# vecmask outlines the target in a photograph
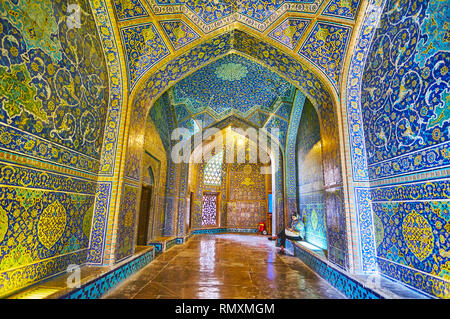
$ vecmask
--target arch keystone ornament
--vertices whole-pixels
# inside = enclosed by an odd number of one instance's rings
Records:
[[[67,218],[66,210],[62,204],[57,200],[47,206],[43,212],[39,220],[38,225],[38,237],[40,242],[49,250],[61,237],[65,229]]]
[[[426,219],[415,211],[413,210],[410,214],[406,216],[404,220],[402,226],[403,230],[402,232],[406,243],[408,247],[415,256],[421,261],[422,261],[430,255],[434,247],[434,237],[432,229],[430,225]]]

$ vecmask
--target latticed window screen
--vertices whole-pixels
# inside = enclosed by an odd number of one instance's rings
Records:
[[[209,194],[205,193],[204,195],[203,193],[202,204],[202,226],[216,226],[217,222],[216,223],[217,213],[217,194]]]
[[[222,181],[222,168],[223,156],[223,152],[221,152],[212,157],[206,165],[204,171],[204,185],[220,186]]]

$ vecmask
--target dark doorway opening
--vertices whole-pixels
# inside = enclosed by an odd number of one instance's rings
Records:
[[[140,209],[138,224],[137,245],[147,245],[148,238],[149,220],[149,214],[151,206],[153,187],[151,186],[142,186],[141,200]]]

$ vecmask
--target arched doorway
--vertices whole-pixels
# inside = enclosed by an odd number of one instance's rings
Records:
[[[138,223],[136,241],[136,245],[147,245],[150,236],[151,238],[153,233],[154,217],[154,186],[155,182],[153,170],[151,167],[148,167],[148,178],[146,182],[142,184],[139,216],[137,222]]]
[[[319,120],[322,145],[324,184],[329,187],[333,187],[335,192],[323,200],[328,212],[333,213],[332,233],[336,236],[333,241],[329,243],[329,259],[343,268],[347,268],[348,264],[346,221],[343,199],[343,192],[341,168],[341,158],[339,136],[339,124],[337,120],[334,94],[324,82],[302,63],[274,47],[239,30],[235,30],[210,39],[171,61],[154,73],[143,76],[141,84],[137,85],[131,96],[130,128],[127,147],[124,176],[126,180],[133,184],[139,183],[141,179],[142,137],[144,133],[143,120],[157,99],[163,96],[168,89],[185,77],[208,65],[213,62],[231,54],[236,54],[274,72],[295,87],[310,100],[317,112]],[[184,227],[185,223],[180,223],[179,216],[185,216],[186,198],[184,187],[182,192],[173,189],[166,195],[165,216],[165,236],[171,234],[175,228],[178,236],[180,227]],[[287,205],[286,190],[286,178],[283,172],[279,178],[272,179],[276,222],[272,224],[274,232],[285,227],[291,208]],[[168,167],[168,181],[175,181],[171,185],[184,185],[184,178],[188,176],[186,168],[179,170],[174,166],[172,170]],[[291,166],[285,167],[287,155],[284,144],[278,160],[273,161],[273,167],[277,171],[290,170]],[[232,50],[230,44],[232,40]],[[174,74],[175,69],[178,73]]]

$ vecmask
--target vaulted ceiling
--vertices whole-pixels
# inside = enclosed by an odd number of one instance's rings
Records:
[[[177,52],[202,42],[209,34],[236,27],[258,33],[266,41],[290,53],[322,74],[337,91],[342,67],[361,0],[299,0],[293,1],[273,0],[112,0],[115,10],[126,60],[130,92],[134,89],[138,82],[147,71],[158,66],[163,60],[167,60]]]
[[[231,54],[212,63],[192,74],[175,85],[170,92],[172,103],[175,107],[178,122],[191,115],[204,122],[203,126],[207,126],[232,114],[248,119],[258,127],[262,126],[269,115],[279,110],[279,115],[288,121],[295,88],[281,77],[258,64],[236,54]]]
[[[164,143],[168,148],[169,138],[166,142],[164,136],[168,138],[172,129],[179,127],[187,128],[192,134],[209,127],[223,128],[230,125],[245,129],[249,127],[265,129],[269,134],[274,128],[279,130],[279,143],[285,145],[291,114],[296,104],[304,103],[304,99],[296,99],[296,95],[302,95],[295,87],[272,71],[242,56],[235,54],[229,54],[196,71],[173,86],[157,100],[149,115],[158,128]]]

